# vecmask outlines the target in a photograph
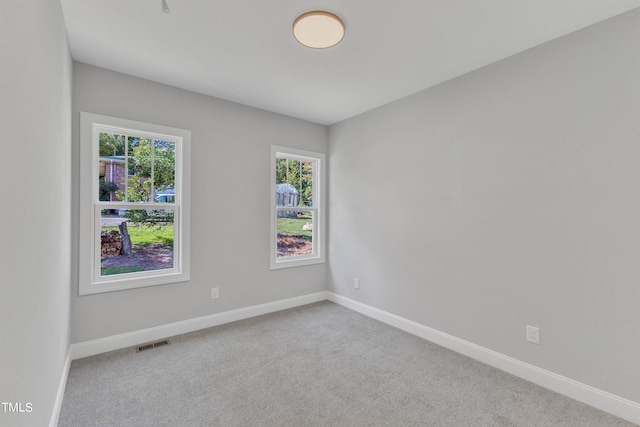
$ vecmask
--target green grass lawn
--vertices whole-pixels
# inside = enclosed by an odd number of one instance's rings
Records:
[[[299,236],[311,242],[312,238],[312,230],[303,230],[303,226],[308,222],[311,221],[311,217],[301,217],[296,219],[294,218],[277,218],[277,233],[280,234],[294,236]]]
[[[135,272],[142,271],[145,269],[142,267],[131,267],[125,268],[127,267],[123,268],[105,268],[101,269],[101,275],[103,276],[107,275],[120,274]]]
[[[161,243],[173,245],[174,239],[174,225],[166,226],[146,226],[140,225],[138,226],[129,226],[128,229],[131,239],[133,245],[145,245],[155,243]]]
[[[162,226],[128,225],[127,229],[130,236],[132,245],[146,245],[158,243],[173,245],[174,241],[174,225]],[[119,230],[117,227],[104,227],[103,231]]]

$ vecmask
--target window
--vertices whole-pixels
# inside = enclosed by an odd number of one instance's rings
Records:
[[[320,263],[324,262],[324,208],[323,204],[324,178],[324,154],[276,146],[272,146],[271,153],[271,269],[275,269]]]
[[[178,282],[189,280],[189,195],[190,131],[82,112],[81,117],[80,184],[81,203],[80,222],[80,280],[79,291],[81,295]]]

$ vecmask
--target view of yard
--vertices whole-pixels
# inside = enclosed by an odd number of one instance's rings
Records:
[[[131,255],[121,255],[109,258],[104,257],[101,261],[101,276],[153,270],[164,269],[173,267],[173,259],[174,225],[149,225],[129,223],[127,229],[131,239]],[[118,231],[118,227],[102,227],[102,232]]]
[[[312,221],[310,213],[303,215],[299,215],[295,218],[282,217],[277,219],[277,252],[278,257],[298,255],[306,255],[312,253],[312,246],[313,230],[304,228],[309,228]]]
[[[101,263],[101,275],[103,276],[164,269],[173,267],[174,225],[163,225],[136,223],[129,222],[126,227],[131,239],[131,255],[120,254],[112,257],[103,256]],[[310,213],[298,214],[296,218],[284,217],[277,219],[277,251],[279,257],[312,254],[313,231],[311,229],[312,218]],[[119,236],[119,227],[110,227],[104,226],[101,231],[107,233],[113,232]]]
[[[96,182],[98,186],[99,201],[104,206],[101,210],[101,268],[100,275],[104,276],[165,269],[174,267],[174,229],[175,211],[180,208],[176,203],[176,155],[178,148],[177,142],[144,137],[124,133],[100,131],[99,138],[98,178]],[[122,207],[122,203],[138,203],[141,208]]]
[[[277,258],[313,255],[315,246],[319,242],[314,242],[314,224],[317,219],[317,207],[314,201],[314,170],[317,166],[314,159],[302,160],[298,157],[290,158],[285,154],[277,152],[275,162],[275,193],[277,232],[276,240]]]

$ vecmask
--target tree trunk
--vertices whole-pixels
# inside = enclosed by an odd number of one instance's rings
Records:
[[[122,254],[125,255],[130,255],[131,253],[131,245],[132,247],[131,240],[130,235],[129,235],[126,222],[123,222],[118,226],[123,239],[122,240]]]

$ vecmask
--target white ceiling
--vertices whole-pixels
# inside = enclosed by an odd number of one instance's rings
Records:
[[[640,6],[640,0],[270,0],[167,0],[171,13],[162,13],[161,0],[61,0],[73,58],[81,62],[322,124],[332,124],[455,77],[597,22]],[[304,12],[319,9],[337,13],[346,24],[346,36],[338,46],[325,50],[303,48],[293,38],[291,28],[294,19]]]

